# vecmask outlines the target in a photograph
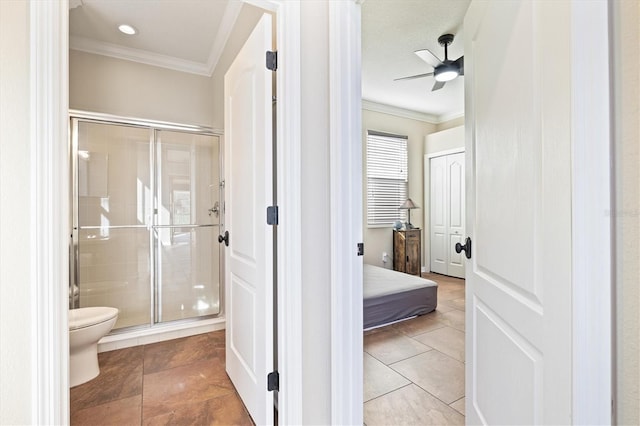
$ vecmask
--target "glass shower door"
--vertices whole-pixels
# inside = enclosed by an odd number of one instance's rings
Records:
[[[75,284],[70,292],[76,307],[99,306],[109,306],[118,308],[120,312],[114,329],[125,327],[149,324],[151,303],[150,286],[150,235],[149,226],[151,215],[151,133],[149,129],[121,125],[105,124],[73,119],[75,192],[74,215]]]
[[[217,240],[220,220],[219,179],[219,137],[163,130],[156,130],[156,209],[154,229],[154,240],[156,269],[155,322],[164,322],[220,313],[220,301],[219,244]]]

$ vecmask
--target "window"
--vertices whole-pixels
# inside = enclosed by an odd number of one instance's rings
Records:
[[[386,226],[391,225],[398,220],[406,221],[406,210],[400,210],[399,206],[407,199],[408,175],[407,171],[408,165],[407,136],[392,135],[368,130],[367,137],[366,160],[367,186],[367,222],[369,226]]]

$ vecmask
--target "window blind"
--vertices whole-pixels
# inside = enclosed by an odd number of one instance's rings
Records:
[[[401,136],[372,131],[368,131],[367,136],[366,159],[367,185],[367,219],[368,225],[373,226],[391,225],[398,220],[406,221],[406,210],[400,210],[399,206],[407,199],[408,175],[408,161],[407,136]]]

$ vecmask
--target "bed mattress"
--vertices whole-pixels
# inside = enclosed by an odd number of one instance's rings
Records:
[[[364,264],[364,328],[370,328],[413,316],[425,314],[434,310],[437,305],[437,283],[423,278],[371,265]]]

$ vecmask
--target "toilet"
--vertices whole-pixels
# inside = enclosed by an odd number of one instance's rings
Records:
[[[86,382],[98,376],[100,371],[99,370],[97,348],[98,341],[108,333],[114,326],[118,316],[118,309],[110,307],[87,307],[69,310],[69,333],[70,355],[70,388]]]

